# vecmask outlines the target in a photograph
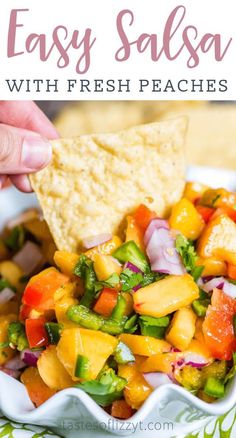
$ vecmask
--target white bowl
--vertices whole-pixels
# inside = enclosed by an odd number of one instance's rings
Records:
[[[62,436],[75,437],[79,435],[84,438],[94,436],[101,437],[109,436],[109,432],[116,435],[130,435],[135,432],[137,438],[144,437],[147,432],[150,438],[158,435],[164,438],[175,436],[181,436],[199,429],[209,421],[209,416],[223,415],[234,406],[236,398],[236,380],[234,379],[228,388],[226,396],[222,400],[209,404],[201,400],[183,388],[173,384],[165,384],[154,391],[135,415],[128,421],[115,420],[101,408],[85,393],[81,390],[74,388],[67,389],[58,393],[40,407],[36,409],[30,400],[23,384],[0,372],[0,409],[5,416],[17,422],[50,427]],[[38,205],[34,195],[24,195],[11,188],[0,192],[0,227],[13,216],[26,208]],[[203,182],[215,187],[222,186],[232,190],[236,189],[236,176],[235,172],[199,167],[189,167],[187,175],[187,179]]]

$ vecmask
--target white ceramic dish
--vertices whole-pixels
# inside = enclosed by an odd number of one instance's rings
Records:
[[[234,406],[236,399],[236,379],[230,384],[225,398],[212,404],[207,404],[193,395],[183,388],[173,384],[167,384],[155,390],[137,413],[128,421],[115,420],[111,417],[101,408],[83,391],[73,388],[62,391],[57,394],[40,407],[35,409],[27,394],[25,387],[19,382],[0,372],[0,409],[3,414],[12,420],[22,423],[47,426],[54,429],[58,433],[67,437],[75,437],[79,435],[84,438],[94,436],[101,437],[110,436],[108,432],[118,435],[130,435],[135,432],[137,437],[144,437],[147,432],[150,438],[158,435],[163,438],[177,436],[179,437],[201,428],[209,420],[209,416],[223,415]],[[22,195],[14,189],[10,188],[0,193],[0,228],[9,219],[26,208],[37,205],[37,201],[34,195]],[[232,190],[236,189],[236,174],[232,172],[200,167],[190,167],[186,178],[200,181],[215,187],[222,186]]]

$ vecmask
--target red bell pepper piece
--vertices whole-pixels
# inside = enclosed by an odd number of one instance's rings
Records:
[[[49,310],[54,308],[54,295],[58,288],[69,281],[69,278],[55,269],[48,269],[32,278],[26,287],[23,296],[22,302],[26,305],[41,311]]]
[[[93,309],[96,312],[106,317],[110,316],[117,302],[118,292],[117,290],[109,288],[104,288],[99,297]]]
[[[207,313],[202,326],[205,342],[213,357],[222,360],[231,360],[233,351],[236,351],[236,338],[234,332],[233,321],[233,317],[236,313],[236,300],[226,295],[222,290],[214,289],[211,300],[211,304],[208,308]]]
[[[152,211],[147,207],[145,205],[141,204],[137,209],[133,215],[134,218],[137,225],[138,226],[144,231],[145,231],[149,224],[151,220],[158,216],[156,214],[156,213]]]
[[[47,334],[45,327],[45,318],[39,318],[37,319],[26,319],[25,324],[26,335],[29,343],[30,348],[33,348],[47,346],[49,345],[49,342]]]
[[[216,209],[200,205],[197,205],[196,208],[198,212],[201,216],[205,223],[206,223],[210,220],[213,215]]]

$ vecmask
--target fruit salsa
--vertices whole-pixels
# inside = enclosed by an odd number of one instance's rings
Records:
[[[229,382],[236,372],[236,194],[223,189],[212,189],[198,183],[188,182],[183,197],[172,209],[168,218],[158,218],[155,213],[142,204],[127,217],[123,236],[99,235],[83,239],[84,251],[79,254],[62,251],[53,251],[52,243],[45,223],[36,218],[24,218],[24,223],[12,228],[1,241],[0,286],[0,369],[21,381],[26,387],[33,403],[38,406],[59,391],[72,386],[84,391],[116,418],[125,419],[130,417],[144,402],[153,390],[164,384],[174,384],[182,386],[206,402],[212,402],[224,396]],[[36,249],[33,245],[42,256],[40,260],[35,255]]]

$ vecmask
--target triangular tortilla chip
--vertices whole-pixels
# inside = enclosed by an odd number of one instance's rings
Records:
[[[142,202],[161,216],[166,214],[173,203],[177,202],[182,194],[184,186],[185,167],[184,150],[184,138],[186,126],[186,119],[182,117],[178,119],[134,127],[114,134],[100,134],[86,135],[72,139],[57,140],[53,142],[53,158],[51,164],[46,168],[31,176],[31,181],[43,210],[44,216],[48,224],[58,248],[70,251],[77,251],[81,244],[81,239],[103,233],[118,233],[120,224],[126,215],[135,209]]]

